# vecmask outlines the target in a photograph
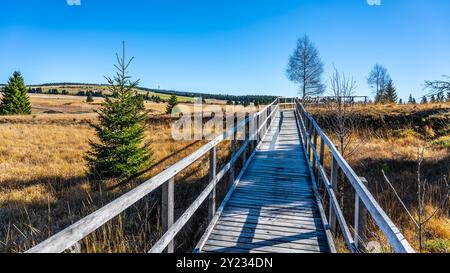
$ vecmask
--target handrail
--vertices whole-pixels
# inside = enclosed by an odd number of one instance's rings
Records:
[[[263,123],[260,127],[251,137],[247,139],[239,150],[232,158],[222,169],[208,185],[191,205],[168,230],[152,248],[149,252],[152,253],[158,253],[162,252],[191,217],[192,215],[206,199],[212,191],[216,185],[232,167],[237,160],[243,152],[245,152],[247,147],[252,139],[259,133],[259,129],[263,129],[264,125]],[[276,111],[275,109],[266,119],[266,122]]]
[[[242,121],[234,127],[203,146],[191,154],[155,176],[94,212],[66,228],[25,252],[27,253],[58,252],[62,252],[71,247],[88,235],[125,210],[159,187],[166,183],[172,178],[194,162],[200,158],[228,137],[236,133],[238,130],[268,111],[270,112],[258,129],[255,134],[259,134],[262,129],[265,133],[267,129],[263,130],[272,117],[273,113],[277,111],[278,105],[272,110],[272,106],[278,103],[278,98],[259,112],[249,117]],[[206,198],[204,194],[206,190],[213,189],[215,184],[221,179],[212,180],[207,187],[188,209],[191,216],[200,205]],[[223,169],[229,170],[244,150],[241,148]],[[164,241],[158,245],[166,247],[168,243],[166,234],[171,233],[180,226],[173,227],[180,221],[177,221],[166,233],[163,237]],[[250,138],[244,144],[246,148],[251,138]],[[179,220],[185,219],[185,213]],[[186,221],[182,220],[184,227],[184,225],[190,217]],[[163,250],[158,247],[158,250]]]
[[[297,98],[296,100],[296,109],[298,116],[301,120],[303,125],[302,131],[305,133],[308,146],[313,149],[313,157],[318,167],[319,173],[326,185],[326,190],[330,197],[331,201],[330,205],[333,209],[343,230],[343,234],[347,244],[352,252],[354,249],[354,242],[338,204],[334,190],[326,175],[316,149],[315,144],[310,140],[314,130],[316,135],[320,136],[321,140],[326,144],[331,153],[333,160],[342,171],[349,181],[355,192],[361,200],[378,226],[387,238],[390,244],[396,252],[413,253],[413,249],[392,221],[380,206],[367,188],[339,152],[332,141],[328,137],[314,119],[309,115]],[[306,130],[306,120],[312,125],[313,129],[308,133]]]
[[[357,252],[354,241],[352,237],[349,229],[339,205],[336,194],[334,193],[332,185],[327,177],[324,169],[322,165],[318,163],[318,173],[320,177],[325,183],[327,192],[330,197],[331,205],[336,214],[338,222],[341,227],[345,242],[347,246],[351,252]],[[296,113],[301,125],[302,136],[306,139],[308,144],[313,147],[313,143],[310,135],[306,133],[306,125],[301,117],[298,108],[296,108]],[[313,148],[313,155],[316,161],[316,162],[320,162],[319,157],[315,148]],[[317,179],[314,176],[313,179]]]

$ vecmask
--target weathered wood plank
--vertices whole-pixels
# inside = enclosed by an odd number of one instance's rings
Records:
[[[292,226],[287,226],[273,225],[265,223],[251,223],[243,221],[235,221],[231,220],[225,221],[221,220],[217,222],[217,226],[230,226],[236,228],[236,230],[241,230],[245,228],[248,228],[253,230],[270,231],[293,232],[299,233],[302,232],[316,232],[317,236],[322,236],[322,230],[316,228],[312,229],[309,227],[298,226],[298,225],[291,227]]]
[[[259,237],[267,237],[265,238],[256,238],[260,236],[256,236],[252,237],[248,236],[242,236],[239,233],[235,236],[230,234],[224,235],[217,233],[214,230],[210,237],[211,240],[219,240],[228,242],[233,243],[237,246],[240,246],[242,244],[250,244],[255,245],[255,247],[261,246],[276,247],[281,247],[301,251],[309,251],[320,252],[324,248],[316,244],[308,244],[300,239],[293,238],[288,236],[282,237],[261,236]]]
[[[300,253],[305,252],[318,253],[319,251],[312,249],[299,250],[290,248],[289,247],[273,246],[268,246],[263,244],[251,243],[239,243],[239,245],[236,245],[236,243],[232,242],[214,239],[210,239],[205,246],[206,247],[211,245],[214,246],[219,246],[223,248],[237,248],[251,250],[267,251],[271,253]],[[221,253],[224,250],[220,250]]]
[[[265,239],[271,239],[275,241],[288,242],[292,239],[296,239],[301,240],[301,243],[307,244],[318,245],[327,247],[328,245],[326,238],[319,236],[317,232],[312,231],[300,232],[284,232],[267,230],[253,229],[244,228],[240,231],[236,231],[235,227],[225,226],[227,225],[222,225],[214,229],[213,233],[216,234],[238,236],[254,238]]]

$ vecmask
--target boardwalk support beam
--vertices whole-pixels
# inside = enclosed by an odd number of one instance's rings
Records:
[[[210,182],[216,179],[216,172],[217,164],[216,159],[217,161],[216,147],[214,147],[210,150],[209,163],[209,180]],[[216,209],[216,187],[214,187],[209,197],[209,210],[208,217],[209,221],[212,219],[215,213]]]
[[[367,216],[368,212],[360,198],[356,192],[355,195],[355,207],[354,218],[355,216],[354,225],[354,235],[355,247],[362,252],[366,252],[365,246],[367,239]],[[360,177],[362,182],[368,189],[368,181],[364,177]]]
[[[174,176],[169,181],[162,186],[162,194],[161,217],[162,229],[163,233],[167,232],[174,222]],[[174,251],[173,239],[168,245],[166,251],[169,253],[173,253]]]

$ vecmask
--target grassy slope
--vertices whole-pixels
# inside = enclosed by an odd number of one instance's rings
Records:
[[[64,90],[68,91],[71,94],[76,94],[80,91],[95,91],[108,92],[108,85],[100,85],[78,84],[65,84],[63,85],[34,85],[28,86],[34,88],[42,88],[44,92],[48,91],[50,89],[58,89],[59,91]],[[149,96],[154,95],[158,96],[164,100],[168,100],[171,96],[168,94],[159,93],[155,91],[149,91]],[[192,97],[178,96],[178,100],[182,102],[193,102],[194,98]],[[137,89],[145,95],[148,91],[141,89]]]

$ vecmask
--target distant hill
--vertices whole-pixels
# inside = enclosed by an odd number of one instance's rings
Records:
[[[176,94],[180,101],[184,101],[189,102],[193,101],[194,97],[201,97],[202,99],[219,100],[227,101],[229,104],[234,103],[247,104],[251,103],[266,104],[272,102],[277,96],[257,95],[243,95],[239,96],[224,94],[215,94],[195,92],[170,90],[148,88],[142,87],[138,87],[137,89],[143,92],[144,96],[148,92],[148,96],[159,96],[162,100],[166,100],[171,94]],[[108,85],[102,84],[80,83],[60,82],[62,83],[48,83],[36,85],[29,85],[29,89],[41,89],[45,92],[51,93],[56,89],[60,94],[64,89],[64,93],[73,94],[77,94],[81,92],[89,92],[100,94],[108,90]]]

